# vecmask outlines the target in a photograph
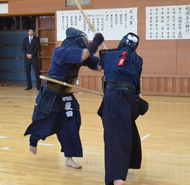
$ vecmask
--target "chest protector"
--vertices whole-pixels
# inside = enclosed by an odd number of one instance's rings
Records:
[[[49,77],[60,81],[69,83],[70,84],[75,85],[76,83],[76,82],[78,75],[79,70],[81,66],[81,64],[70,64],[66,73],[63,77],[57,77],[51,76]],[[47,87],[54,92],[61,94],[67,94],[72,92],[72,87],[69,87],[65,86],[52,82],[48,81],[47,83]]]
[[[132,52],[126,48],[125,47],[120,49],[105,50],[101,50],[100,53],[100,58],[102,67],[103,67],[105,79],[107,82],[110,81],[129,82],[134,83],[134,86],[137,82],[138,84],[139,72],[139,66],[138,58],[137,54]]]

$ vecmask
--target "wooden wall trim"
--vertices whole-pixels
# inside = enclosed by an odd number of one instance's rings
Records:
[[[146,74],[147,75],[142,75],[141,82],[141,88],[142,94],[149,95],[154,95],[179,96],[190,96],[190,75],[161,75],[160,73],[160,76],[156,75],[149,76]]]
[[[170,93],[172,92],[151,92],[147,91],[149,92],[144,91],[143,90],[142,95],[149,96],[171,96],[176,97],[174,96],[179,97],[190,97],[190,93],[186,93],[174,92]]]
[[[183,96],[190,97],[190,76],[188,77],[183,76],[163,77],[162,76],[158,77],[146,77],[142,76],[141,81],[141,91],[142,95],[146,95],[171,96]],[[88,72],[85,76],[83,72],[83,74],[79,74],[78,81],[79,79],[79,86],[93,90],[97,91],[102,92],[102,81],[101,83],[102,74],[103,73],[99,72],[99,75],[89,75]]]
[[[170,78],[190,78],[190,74],[143,74],[140,76],[145,77],[149,77],[149,78],[153,77],[157,77]]]

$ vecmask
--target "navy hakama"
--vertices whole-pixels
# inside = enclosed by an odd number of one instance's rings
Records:
[[[126,46],[121,48],[122,49],[104,50],[100,51],[101,64],[103,68],[105,77],[104,90],[105,94],[101,105],[98,112],[102,119],[104,130],[105,154],[105,185],[113,185],[114,181],[121,179],[125,181],[128,173],[128,169],[132,168],[135,169],[139,169],[141,165],[141,143],[137,127],[135,121],[139,115],[141,111],[139,104],[140,100],[139,96],[140,88],[140,78],[142,70],[142,66],[143,62],[142,58],[135,53],[137,52],[132,52],[131,48]]]
[[[138,95],[132,93],[125,90],[114,89],[106,92],[101,106],[102,112],[102,118],[104,130],[105,154],[105,172],[106,170],[105,179],[106,185],[110,185],[114,183],[112,182],[117,179],[121,179],[125,180],[128,172],[128,168],[139,169],[141,164],[141,146],[139,134],[136,126],[135,121],[139,114],[138,105]]]

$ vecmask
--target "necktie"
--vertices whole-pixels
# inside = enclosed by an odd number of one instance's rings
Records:
[[[32,38],[30,38],[29,41],[30,45],[32,41]]]

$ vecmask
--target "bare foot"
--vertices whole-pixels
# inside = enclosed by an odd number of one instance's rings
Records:
[[[80,169],[83,167],[77,164],[73,161],[72,157],[67,157],[66,160],[65,164],[67,165],[65,166],[71,167],[76,169]]]
[[[120,179],[119,180],[115,180],[114,183],[114,185],[125,185],[124,181]]]
[[[37,154],[37,147],[29,146],[30,153],[31,151],[33,154]]]

